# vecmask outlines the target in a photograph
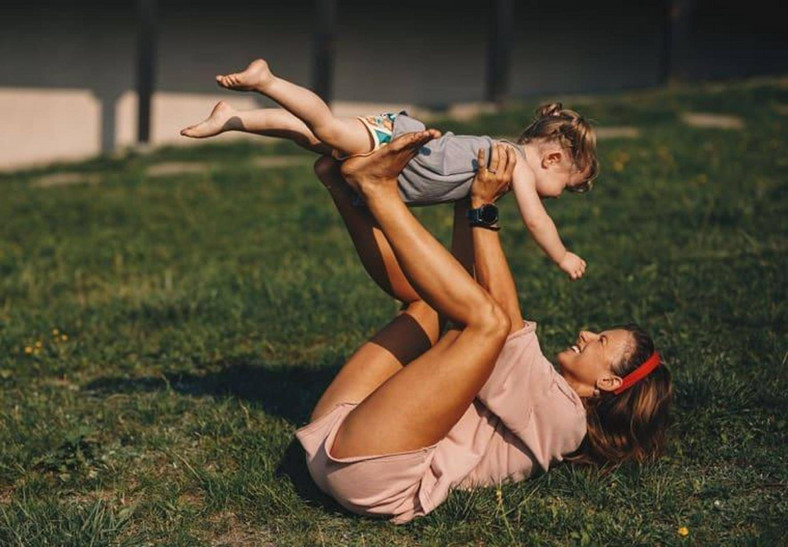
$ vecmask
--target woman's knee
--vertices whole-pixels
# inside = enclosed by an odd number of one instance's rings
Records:
[[[495,341],[502,341],[506,339],[509,334],[511,327],[511,320],[502,308],[491,298],[487,298],[485,303],[477,308],[473,327],[484,333],[485,337]]]
[[[325,185],[335,181],[337,177],[341,177],[338,162],[329,156],[322,156],[315,161],[313,168],[316,175]]]

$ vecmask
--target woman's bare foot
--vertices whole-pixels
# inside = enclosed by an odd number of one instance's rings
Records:
[[[236,110],[223,101],[219,101],[214,107],[208,118],[201,122],[181,130],[180,134],[187,137],[196,138],[204,138],[213,136],[231,130],[238,130],[243,128],[240,118],[236,115]]]
[[[366,196],[369,191],[387,187],[391,190],[395,190],[397,177],[407,163],[417,155],[421,147],[431,140],[440,137],[441,133],[433,128],[422,131],[409,133],[400,136],[370,155],[353,157],[343,162],[341,168],[341,173],[349,185]]]
[[[217,75],[216,80],[219,86],[229,89],[244,91],[258,91],[263,92],[268,83],[274,79],[267,62],[262,59],[257,59],[248,65],[244,71],[225,75]]]

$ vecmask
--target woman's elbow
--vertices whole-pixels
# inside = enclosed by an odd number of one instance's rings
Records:
[[[497,310],[497,315],[496,320],[498,324],[497,326],[500,330],[498,333],[502,338],[504,340],[508,337],[511,332],[512,328],[512,322],[510,316],[506,313],[504,309],[499,306],[496,306]]]

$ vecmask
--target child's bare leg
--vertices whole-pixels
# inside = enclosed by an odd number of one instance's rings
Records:
[[[215,78],[220,86],[230,89],[246,91],[256,91],[272,99],[303,121],[320,141],[346,155],[365,153],[372,149],[372,141],[364,125],[358,119],[335,117],[328,106],[318,95],[307,89],[273,75],[266,61],[259,59],[252,62],[244,71],[227,75],[219,75]]]
[[[201,122],[181,130],[181,135],[193,138],[205,138],[217,135],[227,131],[239,131],[288,139],[305,148],[323,155],[330,153],[331,149],[324,145],[320,141],[302,121],[286,110],[277,108],[248,110],[242,111],[236,110],[222,100],[213,109],[209,117]]]

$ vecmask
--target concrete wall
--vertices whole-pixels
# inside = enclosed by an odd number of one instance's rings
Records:
[[[4,131],[0,132],[0,168],[90,155],[135,142],[136,133],[136,98],[134,92],[136,40],[135,2],[29,0],[3,6],[0,39],[0,113]],[[343,112],[376,107],[356,103],[438,106],[484,99],[487,16],[484,3],[471,4],[454,0],[402,0],[385,4],[356,0],[338,0],[334,76],[334,108]],[[217,89],[212,79],[215,73],[242,67],[255,56],[265,56],[281,76],[310,85],[313,14],[313,0],[226,0],[221,3],[180,0],[159,0],[158,52],[151,138],[153,143],[187,143],[177,130],[204,117],[219,97],[242,109],[268,104],[258,98]],[[514,1],[515,36],[512,53],[511,94],[518,97],[539,93],[596,92],[660,84],[662,66],[664,10],[662,1]],[[696,1],[691,40],[673,65],[689,76],[722,77],[786,70],[786,48],[777,20],[748,4],[735,13],[720,8],[720,2]]]

